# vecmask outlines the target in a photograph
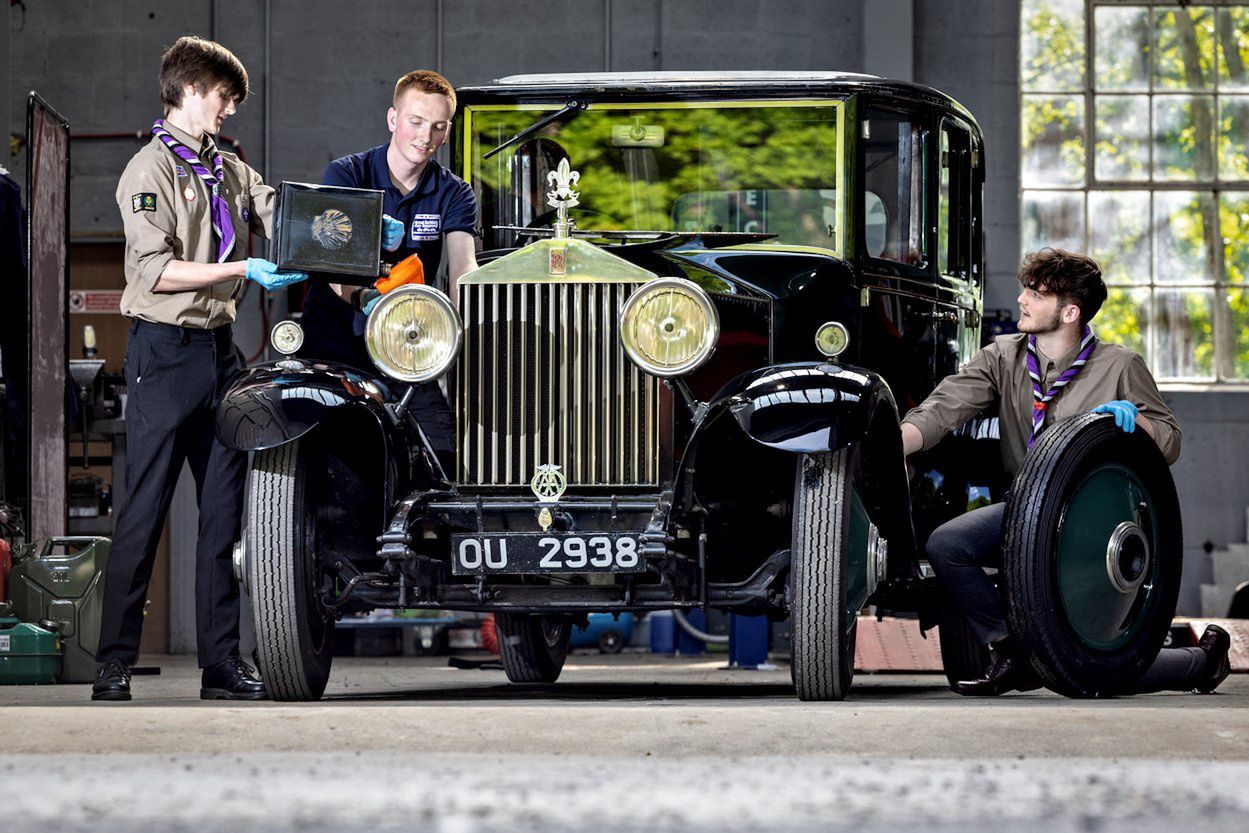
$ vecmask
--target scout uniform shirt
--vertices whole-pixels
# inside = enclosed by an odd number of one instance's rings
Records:
[[[156,136],[129,161],[115,192],[126,236],[125,271],[126,286],[119,309],[124,316],[165,324],[206,329],[233,323],[243,281],[217,283],[194,290],[156,293],[153,288],[171,259],[212,264],[217,261],[217,243],[211,220],[211,190],[185,163]],[[230,208],[237,239],[228,261],[241,261],[247,257],[249,233],[270,236],[275,190],[264,184],[260,176],[234,154],[222,151],[223,181],[220,192]],[[198,153],[209,170],[215,148],[212,137],[206,134],[201,144],[166,120],[165,129],[182,144]]]
[[[924,450],[934,446],[942,437],[994,403],[998,402],[1002,458],[1007,473],[1012,479],[1023,463],[1031,430],[1034,398],[1027,366],[1027,333],[999,336],[992,343],[980,350],[962,370],[946,378],[921,405],[911,410],[902,421],[913,424],[922,433]],[[1181,434],[1177,421],[1163,399],[1142,358],[1130,349],[1100,341],[1084,367],[1048,405],[1043,431],[1061,419],[1079,415],[1109,401],[1124,400],[1133,403],[1150,422],[1156,433],[1154,438],[1168,464],[1174,463],[1180,454]],[[1055,380],[1070,367],[1081,349],[1078,341],[1066,354],[1053,360],[1040,353],[1042,390],[1049,390]]]

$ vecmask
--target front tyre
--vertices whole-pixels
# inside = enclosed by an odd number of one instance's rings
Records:
[[[1108,417],[1088,413],[1055,424],[1038,439],[1016,477],[1004,520],[1003,575],[1009,628],[1030,653],[1031,664],[1050,689],[1070,697],[1094,697],[1131,691],[1160,651],[1176,609],[1181,574],[1182,546],[1180,507],[1169,468],[1156,444],[1143,429],[1127,435]]]
[[[323,580],[316,552],[316,511],[309,484],[310,456],[300,440],[257,453],[253,459],[248,495],[249,520],[247,533],[248,577],[257,641],[257,656],[271,699],[282,701],[312,701],[321,698],[327,684],[332,658],[334,618],[320,603]]]
[[[553,683],[558,679],[567,656],[572,628],[570,622],[563,618],[511,613],[495,613],[495,624],[499,653],[509,680],[514,683]]]
[[[791,594],[790,617],[791,643],[791,677],[800,700],[844,700],[849,691],[854,667],[856,611],[848,611],[847,590],[849,579],[850,539],[854,470],[858,458],[854,447],[827,454],[804,455],[798,463],[794,493],[791,551]]]

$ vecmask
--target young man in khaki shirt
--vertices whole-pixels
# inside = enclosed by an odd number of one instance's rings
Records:
[[[1141,357],[1127,348],[1097,341],[1088,325],[1108,295],[1098,266],[1092,259],[1053,248],[1027,255],[1020,271],[1021,284],[1019,333],[1000,337],[977,353],[961,371],[945,379],[923,403],[909,412],[902,421],[903,452],[908,455],[935,445],[942,437],[994,403],[998,405],[1002,456],[1007,475],[1013,478],[1021,467],[1032,437],[1056,421],[1090,411],[1114,414],[1116,424],[1127,433],[1139,426],[1154,440],[1170,465],[1180,454],[1181,431]],[[982,568],[999,562],[1005,503],[968,511],[932,532],[925,553],[951,601],[958,607],[981,642],[990,646],[991,661],[983,678],[955,683],[954,690],[968,696],[993,696],[1010,691],[1036,689],[1040,684],[1020,660],[1008,632],[1002,598]],[[1201,638],[1198,648],[1165,649],[1137,687],[1139,691],[1211,691],[1228,675],[1229,634],[1211,625]]]
[[[223,447],[215,438],[215,409],[229,380],[244,367],[230,329],[246,278],[272,290],[307,278],[301,273],[284,273],[262,258],[245,259],[249,234],[269,235],[274,193],[246,163],[216,147],[214,137],[248,92],[247,72],[232,52],[213,42],[185,36],[164,52],[160,76],[165,118],[154,123],[152,141],[133,157],[121,177],[116,194],[126,236],[125,279],[121,311],[131,321],[126,355],[127,497],[119,512],[105,582],[98,653],[101,664],[92,697],[97,700],[130,700],[130,667],[138,657],[144,602],[162,527],[184,461],[189,462],[196,484],[201,519],[196,554],[197,654],[203,672],[201,698],[264,700],[266,689],[239,657],[239,589],[232,570],[232,550],[239,533],[246,455]]]

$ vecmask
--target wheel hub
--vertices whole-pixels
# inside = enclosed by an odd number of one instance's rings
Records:
[[[1112,533],[1108,542],[1106,553],[1106,569],[1111,583],[1119,593],[1132,593],[1141,587],[1149,573],[1151,557],[1149,541],[1143,530],[1135,522],[1126,521],[1119,524]]]

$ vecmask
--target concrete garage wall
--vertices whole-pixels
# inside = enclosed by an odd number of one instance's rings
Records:
[[[24,93],[35,88],[70,119],[74,133],[145,131],[160,111],[155,77],[162,48],[184,33],[204,34],[230,46],[249,68],[253,94],[224,130],[242,144],[250,162],[270,180],[317,180],[329,159],[385,142],[384,117],[395,77],[416,66],[438,68],[456,84],[482,83],[505,74],[552,71],[750,69],[840,69],[908,77],[950,93],[975,113],[987,137],[987,307],[1013,307],[1019,247],[1018,164],[1018,3],[1012,0],[795,0],[783,4],[758,0],[553,0],[540,6],[499,0],[385,0],[349,5],[327,0],[166,0],[29,0],[9,9],[8,54],[0,32],[0,84],[11,101],[6,122],[15,134],[24,132]],[[1226,450],[1249,447],[1248,394],[1169,392],[1185,430],[1185,452],[1175,471],[1184,498],[1187,577],[1181,610],[1196,613],[1197,581],[1209,580],[1202,544],[1245,540],[1244,508],[1249,502],[1249,477]],[[112,194],[118,174],[138,141],[76,141],[73,147],[71,228],[75,237],[118,238],[120,229]],[[193,495],[182,489],[174,507],[174,590],[183,589],[182,613],[174,612],[174,648],[193,649],[193,608],[188,590],[196,524]],[[238,339],[248,353],[263,339],[255,304],[247,302],[237,327]],[[25,159],[5,157],[7,168],[24,172]]]
[[[1018,63],[1019,3],[1015,0],[914,0],[915,80],[949,93],[974,114],[984,134],[986,147],[985,224],[987,274],[985,299],[986,309],[1014,308],[1019,250],[1019,128]]]
[[[1184,549],[1184,578],[1180,601],[1180,611],[1193,616],[1201,613],[1200,584],[1213,582],[1211,564],[1205,548],[1225,549],[1228,544],[1247,541],[1246,510],[1249,505],[1249,405],[1249,391],[1208,392],[1164,389],[1164,395],[1179,421],[1183,434],[1181,456],[1172,470],[1179,492],[1183,515]]]

